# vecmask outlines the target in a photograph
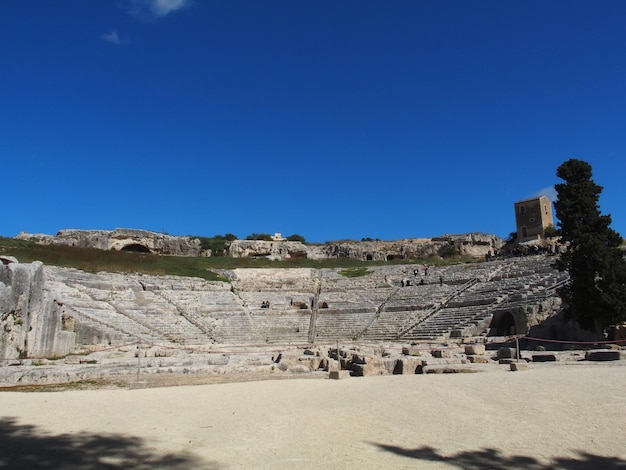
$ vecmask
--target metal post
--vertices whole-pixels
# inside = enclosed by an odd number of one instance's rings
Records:
[[[140,374],[141,360],[140,362],[141,356],[141,343],[140,341],[138,346],[138,350],[137,359],[138,357],[137,366],[137,381],[138,383],[140,378]]]
[[[519,336],[517,335],[516,335],[516,350],[517,362],[521,361],[520,360],[519,340]]]

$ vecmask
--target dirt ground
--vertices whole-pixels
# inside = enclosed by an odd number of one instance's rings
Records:
[[[530,364],[528,370],[511,372],[507,366],[494,366],[490,371],[471,374],[438,374],[358,377],[332,381],[324,375],[286,380],[247,381],[141,389],[122,387],[39,392],[7,391],[0,393],[0,468],[59,469],[157,469],[306,469],[387,468],[452,469],[626,469],[626,364],[616,363]]]

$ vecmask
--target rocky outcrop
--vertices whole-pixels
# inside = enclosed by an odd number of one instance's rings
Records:
[[[86,248],[95,248],[105,250],[121,250],[147,252],[166,255],[193,256],[199,256],[208,255],[201,250],[201,243],[199,239],[190,237],[172,236],[165,234],[142,230],[118,228],[112,231],[102,230],[79,230],[71,229],[59,231],[55,236],[40,234],[30,234],[22,232],[15,237],[17,239],[30,240],[40,244],[63,245]]]
[[[72,322],[67,318],[63,318],[62,307],[45,287],[42,263],[21,264],[17,262],[4,262],[11,260],[3,259],[0,270],[0,356],[5,359],[24,357],[47,357],[64,356],[74,349],[75,334],[70,331]]]
[[[319,259],[346,258],[360,260],[388,261],[396,259],[418,259],[436,256],[464,255],[482,258],[490,253],[495,254],[503,245],[503,240],[497,236],[477,233],[462,235],[447,235],[431,238],[408,239],[393,241],[343,241],[314,245],[288,241],[268,241],[236,240],[230,243],[229,256],[234,257],[266,257],[272,259],[283,259],[296,258]]]
[[[321,244],[309,244],[281,239],[272,241],[252,240],[235,240],[229,243],[228,256],[236,258],[251,257],[263,257],[275,260],[294,259],[311,259],[315,260],[341,258],[360,260],[388,261],[400,259],[420,259],[429,257],[461,255],[481,258],[499,251],[504,243],[499,237],[487,234],[474,233],[462,235],[447,235],[431,238],[406,239],[394,241],[340,241]],[[201,242],[198,238],[174,236],[142,230],[126,229],[118,229],[113,231],[99,230],[62,230],[54,235],[20,233],[14,238],[33,241],[40,244],[61,245],[108,250],[140,251],[166,255],[191,256],[211,256],[210,251],[201,250]]]

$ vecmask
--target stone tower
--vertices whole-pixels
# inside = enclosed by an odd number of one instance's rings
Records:
[[[544,236],[546,228],[554,225],[552,205],[549,199],[545,196],[538,197],[524,200],[514,203],[516,222],[517,238],[518,242],[522,242],[532,240],[538,240]]]

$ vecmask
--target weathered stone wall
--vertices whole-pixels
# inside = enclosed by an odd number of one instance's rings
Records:
[[[330,242],[319,245],[308,245],[297,242],[281,241],[266,241],[236,240],[230,243],[229,256],[234,257],[267,257],[273,259],[301,258],[318,259],[347,258],[361,260],[387,261],[395,259],[419,259],[431,256],[438,256],[454,254],[478,257],[485,257],[490,251],[492,255],[503,246],[503,240],[496,236],[476,233],[463,235],[448,235],[432,238],[407,239],[395,241],[352,241]]]
[[[41,244],[63,245],[87,248],[95,248],[105,250],[116,250],[131,249],[135,251],[147,251],[158,254],[186,256],[200,256],[208,254],[202,252],[200,240],[189,237],[173,236],[149,231],[119,228],[112,231],[100,230],[77,230],[71,229],[59,231],[55,236],[40,234],[19,233],[15,238],[34,241]]]
[[[503,240],[493,235],[474,233],[462,235],[447,235],[431,238],[406,239],[394,241],[348,241],[328,242],[324,244],[305,244],[288,240],[275,241],[235,240],[230,243],[228,256],[237,258],[248,257],[265,257],[276,260],[299,258],[316,259],[347,258],[361,260],[390,261],[396,259],[419,259],[434,256],[447,256],[455,254],[477,257],[485,257],[489,252],[493,254],[503,246]],[[148,231],[118,228],[113,231],[97,230],[61,230],[54,236],[49,235],[21,233],[14,238],[35,241],[36,243],[96,248],[106,250],[122,250],[147,251],[158,254],[186,256],[210,256],[210,252],[202,251],[200,240],[189,237],[177,237]]]
[[[44,284],[43,266],[41,262],[22,264],[4,259],[0,267],[0,354],[2,358],[17,358],[21,356],[36,357],[50,357],[66,355],[74,349],[74,333],[65,330],[59,306]]]

